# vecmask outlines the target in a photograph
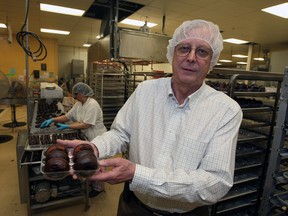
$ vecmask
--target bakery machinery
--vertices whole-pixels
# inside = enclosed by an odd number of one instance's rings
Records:
[[[43,98],[48,98],[52,99],[57,98],[63,98],[63,89],[56,84],[54,83],[41,82],[40,85],[40,97]]]
[[[52,123],[48,128],[42,129],[41,130],[40,125],[44,120],[64,114],[60,106],[61,98],[57,99],[50,97],[50,93],[48,93],[48,98],[42,98],[29,101],[27,108],[28,110],[28,120],[31,126],[26,130],[19,130],[16,147],[18,170],[20,197],[20,203],[27,203],[27,215],[30,216],[35,212],[40,210],[44,210],[48,208],[72,204],[76,202],[83,202],[85,210],[89,209],[88,187],[89,189],[88,180],[81,178],[75,181],[69,174],[59,178],[48,178],[43,173],[41,167],[43,164],[43,151],[56,142],[56,139],[67,139],[71,140],[75,139],[86,140],[86,137],[80,131],[70,129],[62,131],[57,130],[57,124]]]

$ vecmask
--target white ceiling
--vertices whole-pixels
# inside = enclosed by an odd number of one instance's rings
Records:
[[[159,24],[150,30],[150,32],[164,33],[170,36],[173,34],[174,29],[186,20],[199,19],[204,19],[209,20],[219,25],[221,31],[224,39],[233,37],[255,43],[254,52],[255,56],[262,55],[262,50],[267,50],[271,51],[278,50],[288,50],[288,19],[284,19],[261,11],[261,9],[274,5],[287,2],[283,0],[183,0],[128,0],[134,2],[145,5],[144,7],[128,18],[145,20],[147,16],[149,21]],[[28,30],[34,32],[41,38],[57,38],[59,46],[65,46],[82,47],[83,43],[87,41],[96,41],[95,37],[99,34],[101,20],[50,13],[40,11],[39,6],[40,2],[45,3],[87,10],[93,2],[93,0],[30,0],[30,4],[28,20]],[[0,0],[0,22],[9,23],[15,35],[20,30],[24,22],[26,4],[27,0]],[[230,54],[247,54],[248,50],[248,45],[231,45],[224,42],[224,49],[220,58],[231,58]],[[40,33],[40,27],[71,31],[70,35],[65,36]],[[8,31],[0,28],[0,36],[2,37]],[[164,15],[166,16],[165,25],[162,24]],[[119,27],[132,27],[118,24]]]

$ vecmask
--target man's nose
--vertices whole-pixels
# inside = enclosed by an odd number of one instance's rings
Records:
[[[192,50],[188,53],[187,58],[188,61],[195,61],[197,57],[196,56],[196,50],[194,49],[190,49]]]

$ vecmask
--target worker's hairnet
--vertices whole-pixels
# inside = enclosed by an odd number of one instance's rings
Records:
[[[93,96],[94,94],[92,88],[88,85],[82,82],[78,82],[80,83],[77,83],[73,86],[72,91],[73,96],[74,94],[79,93],[83,94],[85,96]]]
[[[181,42],[184,40],[192,38],[199,39],[203,40],[209,44],[213,52],[213,54],[210,65],[210,70],[215,66],[219,58],[221,52],[223,48],[223,39],[218,26],[214,24],[211,22],[203,20],[194,20],[190,21],[186,21],[181,24],[175,31],[173,35],[172,39],[169,40],[169,43],[167,47],[167,54],[166,56],[169,62],[172,63],[173,56],[175,47]]]

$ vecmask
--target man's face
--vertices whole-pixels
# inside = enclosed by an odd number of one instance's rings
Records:
[[[202,40],[198,39],[186,39],[180,43],[175,47],[172,64],[173,72],[173,80],[178,83],[191,86],[201,86],[205,78],[208,73],[210,68],[210,64],[213,52],[211,48],[208,43]]]

